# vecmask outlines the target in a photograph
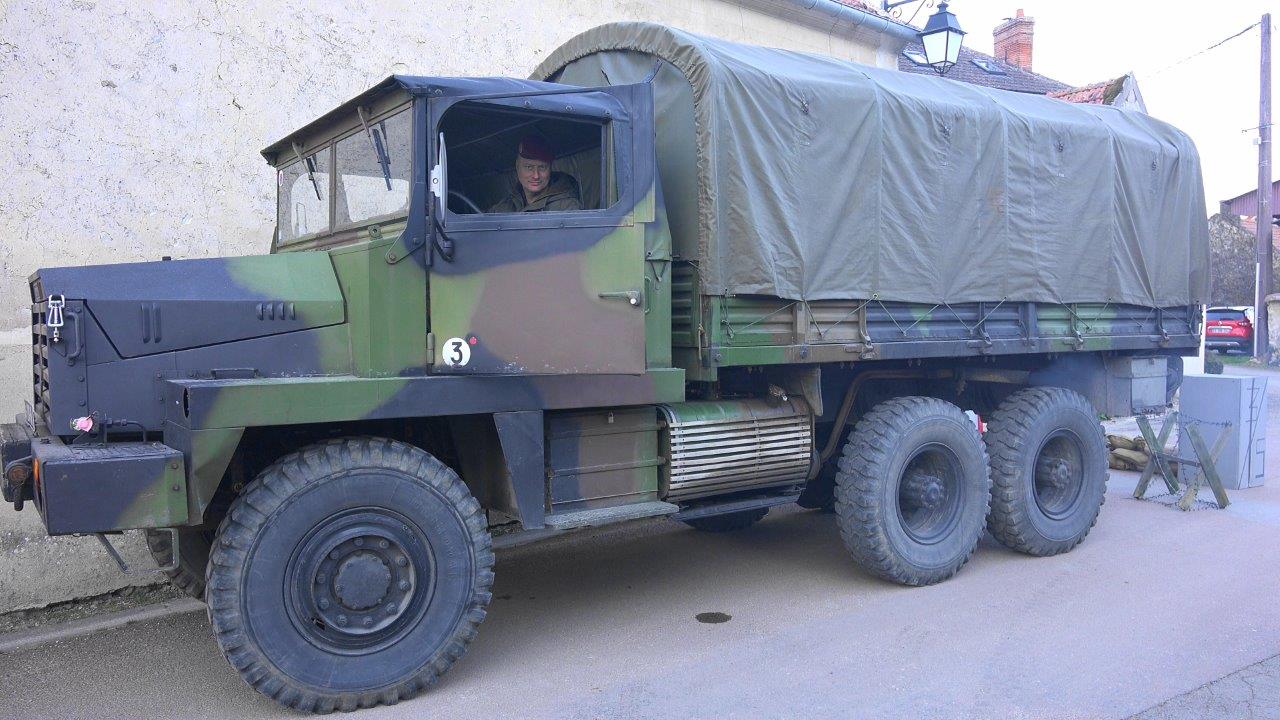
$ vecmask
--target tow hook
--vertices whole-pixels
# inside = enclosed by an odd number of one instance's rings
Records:
[[[3,480],[0,484],[0,489],[6,502],[12,503],[16,511],[22,511],[26,500],[34,498],[28,484],[33,474],[32,458],[29,456],[8,462],[4,467]]]

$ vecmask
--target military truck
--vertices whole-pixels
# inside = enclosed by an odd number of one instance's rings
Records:
[[[319,713],[399,701],[427,687],[465,652],[491,601],[495,549],[610,523],[665,517],[704,532],[742,531],[783,504],[832,510],[848,553],[867,573],[910,586],[940,582],[962,568],[986,529],[1009,548],[1044,557],[1066,552],[1086,538],[1103,502],[1108,466],[1098,416],[1162,406],[1179,384],[1181,356],[1196,351],[1209,252],[1198,156],[1184,133],[1142,114],[1026,96],[785,51],[739,45],[650,24],[624,23],[588,30],[551,54],[530,79],[393,76],[264,150],[278,177],[278,222],[269,255],[41,269],[31,277],[33,392],[29,410],[3,429],[4,497],[18,508],[33,501],[51,535],[111,535],[143,528],[158,563],[179,588],[206,601],[218,645],[247,683],[286,706]],[[551,168],[576,184],[579,210],[491,212],[513,188],[517,147],[531,133],[555,152]]]

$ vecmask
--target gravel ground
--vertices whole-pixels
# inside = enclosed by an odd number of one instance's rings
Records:
[[[147,586],[127,587],[107,594],[64,602],[45,607],[0,614],[0,635],[40,627],[50,626],[102,614],[116,612],[184,597],[182,593],[166,583]]]

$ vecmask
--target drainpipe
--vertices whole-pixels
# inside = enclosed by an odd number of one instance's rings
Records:
[[[834,0],[741,0],[743,5],[755,7],[778,17],[793,18],[796,13],[801,13],[813,21],[817,21],[834,28],[844,26],[856,32],[860,29],[898,41],[895,51],[900,51],[902,46],[917,39],[917,30],[906,25],[895,22],[866,11],[844,5]]]

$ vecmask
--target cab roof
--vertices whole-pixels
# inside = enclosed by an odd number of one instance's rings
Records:
[[[501,77],[443,77],[400,75],[392,75],[265,148],[262,153],[269,163],[276,165],[281,155],[291,156],[294,141],[302,144],[326,128],[355,116],[357,107],[369,106],[390,94],[403,93],[409,96],[438,96],[481,95],[553,90],[564,86],[556,83]]]

